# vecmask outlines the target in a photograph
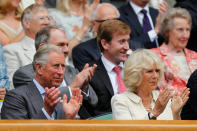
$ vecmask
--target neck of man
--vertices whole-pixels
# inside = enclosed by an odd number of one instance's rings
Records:
[[[51,88],[46,85],[44,83],[40,77],[39,75],[38,77],[37,73],[34,78],[44,89],[46,87]]]
[[[112,63],[117,66],[120,64],[120,61],[117,61],[108,55],[104,53],[105,54],[103,54],[106,59]]]

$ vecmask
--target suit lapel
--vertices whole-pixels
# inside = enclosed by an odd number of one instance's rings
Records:
[[[100,58],[99,61],[98,65],[100,65],[96,68],[98,68],[98,73],[100,78],[103,82],[105,86],[112,96],[114,95],[113,87],[112,86],[111,81],[103,64]]]
[[[27,96],[29,96],[29,98],[32,104],[35,111],[36,112],[43,108],[44,104],[44,102],[40,94],[40,93],[37,88],[34,84],[35,83],[31,82],[30,83],[28,86],[29,91],[27,92]],[[57,112],[56,117],[58,119],[64,119],[65,117],[64,110],[63,112],[62,102],[61,102],[57,104],[56,109],[56,114]]]
[[[150,12],[150,15],[154,26],[156,23],[156,19],[158,15],[159,14],[155,12],[157,11],[153,10],[155,9],[149,8]]]
[[[33,51],[31,47],[33,45],[31,44],[35,44],[31,42],[33,42],[33,39],[32,41],[28,40],[31,38],[24,37],[24,39],[22,41],[22,47],[24,51],[24,55],[31,61],[33,61],[33,57],[35,53],[35,48]]]
[[[94,49],[95,49],[94,52],[95,56],[100,56],[97,58],[100,58],[101,54],[101,53],[98,46],[96,38],[94,38],[92,43],[91,43]]]
[[[70,85],[74,79],[74,78],[76,74],[71,68],[71,67],[67,65],[66,68],[66,70],[64,78],[66,82],[67,85]]]
[[[128,3],[123,10],[124,14],[126,17],[128,21],[128,23],[126,23],[130,25],[130,27],[135,28],[137,28],[135,30],[139,33],[143,33],[143,29],[140,23],[139,22],[138,18],[136,14],[130,4]]]
[[[35,111],[35,112],[43,108],[44,103],[42,98],[37,88],[34,84],[33,82],[30,82],[28,86],[29,91],[27,93],[27,97],[28,95],[31,102],[32,102],[33,107]]]

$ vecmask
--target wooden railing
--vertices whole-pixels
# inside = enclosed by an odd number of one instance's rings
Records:
[[[105,120],[0,120],[0,131],[197,131],[197,121],[161,121],[157,120],[157,121],[152,120],[142,121],[125,121]]]

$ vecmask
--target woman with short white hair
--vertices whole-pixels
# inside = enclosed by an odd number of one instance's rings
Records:
[[[132,53],[129,57],[125,63],[124,70],[124,82],[129,91],[123,92],[125,93],[114,95],[111,101],[113,119],[118,120],[177,120],[181,119],[179,113],[183,106],[188,100],[189,89],[185,87],[181,93],[177,93],[172,94],[171,89],[165,88],[162,90],[156,90],[157,85],[163,74],[164,66],[162,60],[158,57],[156,53],[150,50],[146,49],[141,50],[137,50]],[[172,102],[171,98],[172,96]]]

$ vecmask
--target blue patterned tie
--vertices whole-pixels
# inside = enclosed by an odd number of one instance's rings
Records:
[[[144,16],[143,21],[143,28],[145,33],[146,33],[151,30],[152,30],[152,29],[149,19],[147,15],[147,12],[144,8],[143,10],[142,8],[141,13],[143,13]]]

